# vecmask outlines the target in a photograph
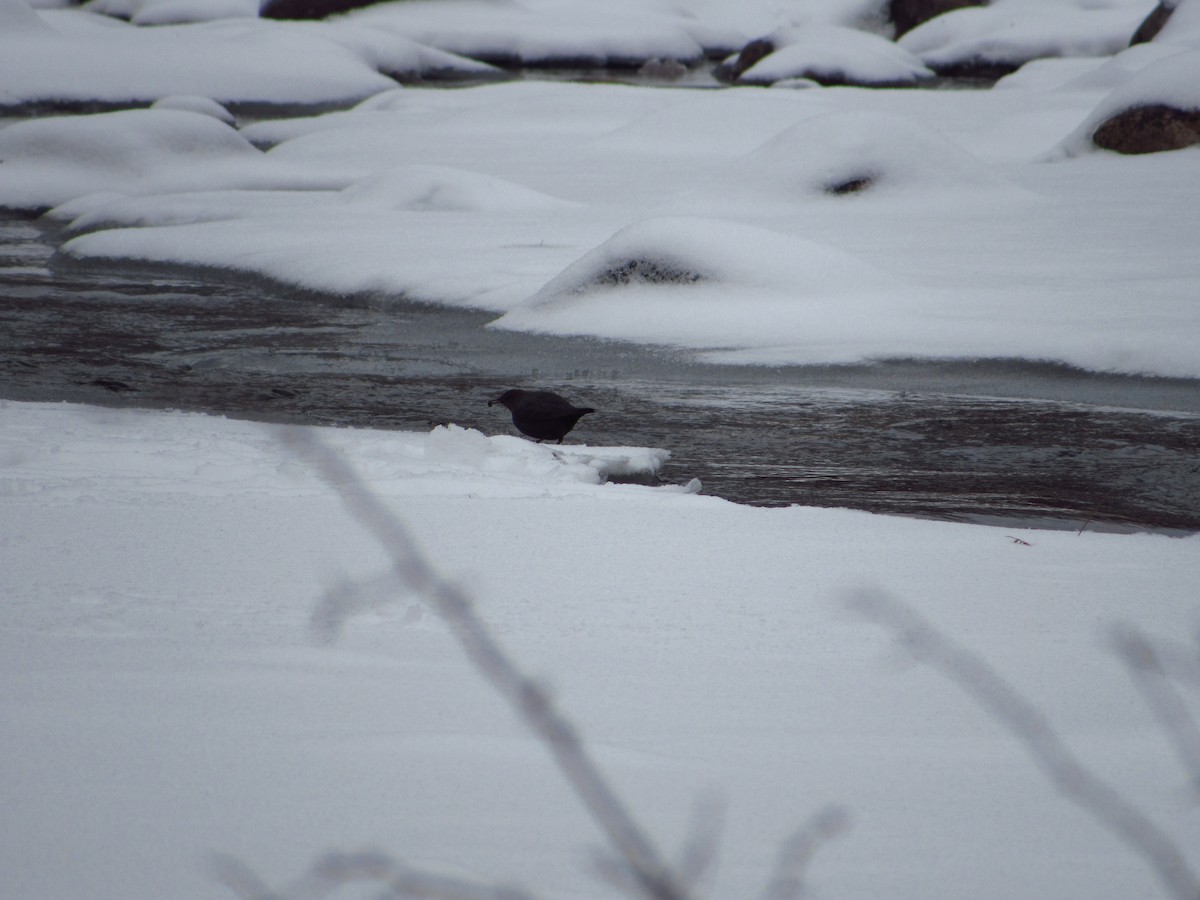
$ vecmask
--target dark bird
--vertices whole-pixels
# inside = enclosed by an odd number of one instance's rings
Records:
[[[565,435],[572,429],[583,415],[595,412],[592,408],[576,407],[559,395],[546,391],[530,391],[510,388],[495,399],[488,401],[488,405],[499,404],[511,411],[513,423],[520,432],[538,441],[553,440],[561,444]]]

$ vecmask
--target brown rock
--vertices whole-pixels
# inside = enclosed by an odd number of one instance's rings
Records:
[[[1183,110],[1161,104],[1132,107],[1114,115],[1099,126],[1093,134],[1092,141],[1097,147],[1125,154],[1144,154],[1179,149],[1200,143],[1200,110]]]
[[[1135,32],[1130,41],[1130,46],[1153,40],[1171,16],[1178,0],[1160,0],[1155,9],[1150,12]]]
[[[267,0],[261,5],[260,14],[261,18],[294,20],[305,19],[321,19],[328,16],[371,5],[381,0]]]
[[[766,38],[761,38],[752,41],[745,46],[734,61],[730,64],[721,64],[713,74],[718,80],[729,83],[735,82],[746,71],[762,59],[774,52],[777,48],[774,42]]]
[[[972,6],[986,5],[986,0],[890,0],[890,11],[889,16],[895,27],[895,34],[897,38],[928,20],[951,10]]]

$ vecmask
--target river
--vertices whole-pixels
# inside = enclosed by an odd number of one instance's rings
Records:
[[[292,291],[227,273],[67,264],[34,219],[0,216],[0,398],[192,410],[263,421],[417,430],[451,422],[492,434],[515,433],[505,411],[485,402],[508,387],[545,387],[598,410],[568,436],[568,442],[663,447],[673,453],[662,481],[702,480],[704,491],[738,503],[768,506],[799,504],[1027,527],[1190,533],[1200,529],[1200,385],[1196,381],[1095,375],[1052,365],[1007,361],[940,363],[901,361],[849,367],[758,367],[703,364],[687,353],[614,342],[527,335],[488,329],[489,313],[376,299],[332,297]]]

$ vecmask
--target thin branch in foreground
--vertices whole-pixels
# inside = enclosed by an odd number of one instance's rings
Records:
[[[375,496],[352,468],[310,430],[281,428],[278,432],[283,443],[305,460],[334,491],[351,516],[370,532],[391,557],[394,573],[410,590],[425,599],[454,632],[468,658],[548,748],[566,780],[610,842],[622,864],[627,867],[640,895],[651,900],[684,900],[688,892],[599,771],[573,727],[543,688],[521,671],[489,633],[463,590],[434,571],[401,521]]]
[[[1113,638],[1115,646],[1152,713],[1171,743],[1191,782],[1192,791],[1200,793],[1200,729],[1187,704],[1168,676],[1155,646],[1142,632],[1132,626],[1122,626],[1115,631]]]
[[[381,891],[377,896],[381,900],[532,900],[531,895],[517,889],[478,883],[459,877],[415,868],[377,851],[361,851],[352,853],[329,853],[317,860],[304,875],[282,892],[271,892],[253,871],[239,859],[223,854],[213,856],[210,865],[217,878],[243,900],[324,900],[349,885],[356,883],[378,885]]]
[[[781,847],[775,870],[764,894],[764,900],[795,900],[803,894],[807,866],[823,845],[846,830],[851,822],[846,808],[837,805],[827,807],[819,812],[792,835]]]
[[[908,646],[915,656],[938,669],[1016,737],[1058,792],[1089,814],[1094,821],[1114,834],[1123,845],[1144,858],[1170,896],[1180,900],[1200,899],[1200,883],[1177,845],[1158,826],[1085,766],[1063,741],[1046,717],[987,664],[981,657],[955,644],[905,604],[877,592],[860,592],[849,599],[852,608],[891,631]]]

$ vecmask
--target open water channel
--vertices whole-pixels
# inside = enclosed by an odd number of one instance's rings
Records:
[[[393,301],[303,294],[226,275],[179,270],[81,267],[58,260],[35,219],[0,216],[0,398],[194,410],[254,420],[416,430],[452,422],[490,434],[515,433],[505,410],[485,403],[507,387],[545,387],[598,410],[568,436],[568,442],[663,447],[673,454],[662,481],[702,480],[704,492],[754,506],[799,504],[1021,526],[1186,532],[1200,531],[1200,381],[1091,375],[1060,367],[1017,362],[923,363],[900,361],[852,367],[752,367],[705,365],[682,353],[621,343],[517,334],[489,329],[491,314]]]

